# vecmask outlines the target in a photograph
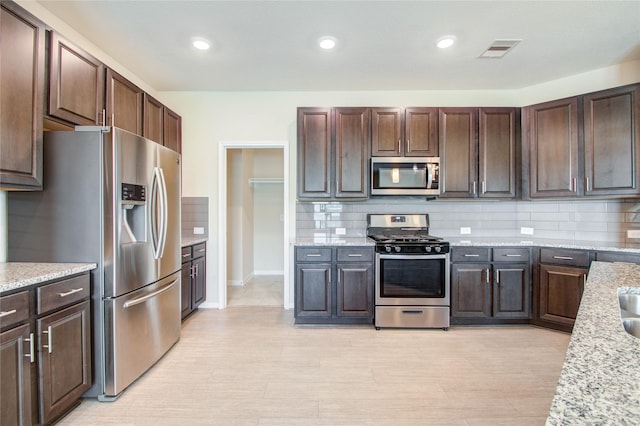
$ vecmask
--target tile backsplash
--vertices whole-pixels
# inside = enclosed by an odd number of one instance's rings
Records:
[[[181,231],[183,237],[189,237],[194,236],[194,227],[200,227],[204,228],[204,234],[199,236],[208,237],[209,233],[208,214],[208,205],[209,201],[208,197],[182,197],[181,203],[182,209],[182,226]]]
[[[639,244],[640,240],[627,238],[627,229],[640,229],[640,200],[515,201],[446,201],[441,199],[432,201],[421,199],[376,198],[361,202],[298,202],[296,206],[297,212],[297,236],[302,238],[336,234],[336,228],[345,228],[347,237],[362,237],[366,235],[367,213],[429,213],[431,234],[454,241],[476,238],[518,238],[522,240],[539,239],[560,240],[572,243],[599,242],[614,246],[633,246]],[[471,228],[471,234],[461,234],[460,227]],[[522,228],[533,229],[533,235],[521,233]]]

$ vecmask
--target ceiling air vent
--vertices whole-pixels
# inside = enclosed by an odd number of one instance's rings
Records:
[[[489,58],[496,59],[501,58],[509,51],[517,45],[522,39],[503,39],[501,40],[494,40],[491,44],[479,57],[482,58]]]

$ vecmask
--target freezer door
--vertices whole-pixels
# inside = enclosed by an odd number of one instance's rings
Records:
[[[157,145],[157,167],[163,180],[162,182],[165,201],[163,215],[164,223],[161,223],[164,233],[160,242],[161,253],[157,260],[159,277],[163,277],[173,273],[181,269],[181,159],[180,154],[168,148]]]
[[[117,396],[156,362],[179,340],[181,323],[180,314],[181,309],[180,302],[181,274],[177,273],[156,283],[124,296],[104,301],[105,323],[105,378],[103,399]]]

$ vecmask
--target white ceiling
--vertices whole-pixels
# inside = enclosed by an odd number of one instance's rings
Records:
[[[158,91],[252,90],[430,90],[517,89],[640,58],[640,0],[628,1],[272,1],[164,1],[39,0],[42,5]],[[477,57],[496,39],[523,39],[518,45],[501,59],[481,59]],[[443,52],[435,47],[436,38],[446,34],[456,34],[459,43]],[[316,40],[324,34],[338,38],[338,47],[330,52],[320,51]],[[214,44],[210,51],[200,53],[190,46],[192,36],[206,37]]]

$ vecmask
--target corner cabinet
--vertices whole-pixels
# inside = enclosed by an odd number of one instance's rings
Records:
[[[367,199],[369,194],[369,148],[370,110],[366,108],[306,108],[298,108],[297,129],[297,166],[298,170],[297,195],[298,199]]]
[[[42,150],[43,142],[43,97],[45,84],[45,24],[12,2],[1,2],[0,7],[0,38],[2,42],[0,54],[0,123],[0,189],[42,190],[43,182]]]
[[[372,121],[371,152],[372,156],[393,157],[411,157],[422,156],[433,157],[438,156],[437,129],[437,108],[427,107],[410,107],[408,108],[372,108]]]
[[[206,242],[188,246],[182,248],[181,301],[181,318],[184,319],[196,310],[201,303],[206,299]]]
[[[518,148],[519,120],[519,110],[515,108],[441,108],[439,112],[439,135],[441,166],[441,198],[502,198],[513,199],[519,195],[519,152]]]
[[[620,197],[640,194],[638,165],[640,161],[640,138],[638,131],[640,124],[640,85],[636,84],[525,107],[523,111],[523,145],[528,154],[528,161],[523,161],[523,171],[529,180],[527,188],[530,198],[595,196],[604,197]]]
[[[333,247],[327,246],[319,247],[297,246],[295,250],[295,303],[294,315],[296,324],[372,324],[374,308],[373,289],[373,247]]]

